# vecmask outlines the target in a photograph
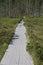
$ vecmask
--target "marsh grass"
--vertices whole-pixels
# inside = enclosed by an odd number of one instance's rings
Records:
[[[6,50],[7,49],[10,42],[11,38],[13,35],[16,27],[18,23],[19,19],[15,18],[16,19],[12,18],[0,18],[0,62]]]
[[[33,18],[29,17],[31,18],[26,18],[24,19],[26,28],[27,28],[27,32],[29,36],[30,40],[30,43],[27,44],[26,51],[27,49],[28,53],[29,51],[32,56],[34,61],[34,65],[43,65],[43,17],[34,18],[36,17]]]

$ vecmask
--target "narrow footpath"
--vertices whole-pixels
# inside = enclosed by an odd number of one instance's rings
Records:
[[[5,53],[4,57],[2,58],[1,65],[34,65],[33,60],[30,54],[27,53],[26,50],[27,41],[25,33],[26,33],[26,29],[24,25],[23,26],[23,21],[20,22],[22,23],[19,23],[15,31],[15,33],[13,37],[12,36],[12,40],[9,46],[8,47],[8,48]]]

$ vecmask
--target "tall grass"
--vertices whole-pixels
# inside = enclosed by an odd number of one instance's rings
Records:
[[[6,50],[7,49],[10,42],[12,36],[18,23],[19,19],[16,18],[16,19],[11,18],[13,19],[9,18],[0,18],[0,62]]]
[[[30,43],[27,44],[26,51],[27,49],[28,53],[29,51],[32,56],[34,61],[34,65],[43,65],[43,17],[39,17],[37,18],[26,18],[25,21],[25,25],[27,29],[27,33],[28,33],[30,39]]]

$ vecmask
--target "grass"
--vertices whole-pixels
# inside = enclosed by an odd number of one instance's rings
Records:
[[[10,42],[11,38],[13,35],[16,27],[18,23],[19,19],[15,18],[16,19],[12,18],[13,19],[9,18],[0,18],[0,62],[6,50],[7,49]]]
[[[27,49],[28,53],[29,51],[32,56],[34,61],[34,65],[43,65],[43,17],[34,18],[36,17],[32,18],[27,18],[29,17],[25,18],[24,22],[25,20],[25,24],[27,31],[28,35],[30,39],[30,43],[27,44],[26,51]]]

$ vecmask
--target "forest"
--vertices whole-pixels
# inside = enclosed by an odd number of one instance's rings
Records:
[[[29,16],[34,16],[32,17],[37,16],[42,16],[43,14],[43,0],[0,0],[0,17],[15,17],[26,16],[24,15]]]

